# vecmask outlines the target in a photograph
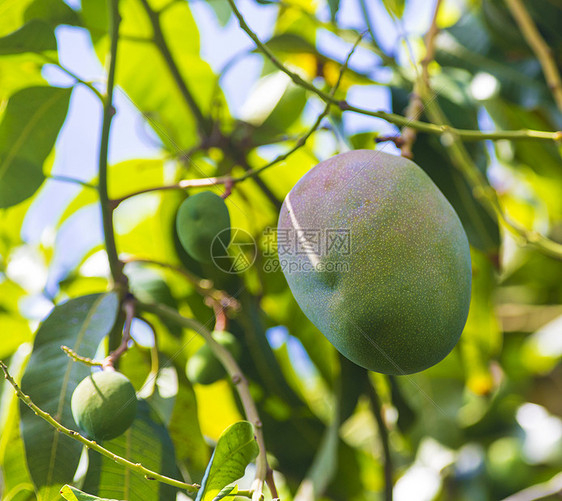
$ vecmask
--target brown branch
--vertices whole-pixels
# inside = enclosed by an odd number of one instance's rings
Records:
[[[414,86],[406,112],[406,118],[413,121],[418,119],[423,112],[424,107],[422,95],[424,97],[430,88],[429,73],[429,66],[434,57],[435,49],[435,40],[438,32],[437,19],[442,0],[437,0],[434,11],[431,23],[424,39],[426,50],[425,57],[420,61],[421,73],[416,79]],[[411,127],[407,126],[402,129],[401,140],[402,138],[401,151],[401,155],[407,158],[413,158],[412,148],[417,136],[417,130]]]
[[[127,297],[123,302],[123,308],[125,312],[125,320],[123,330],[122,340],[119,346],[105,358],[102,365],[104,369],[110,368],[114,368],[119,359],[128,349],[128,344],[131,338],[130,330],[133,319],[135,315],[135,304],[132,297]]]
[[[558,108],[562,113],[562,80],[552,51],[545,41],[532,18],[521,0],[505,0],[508,7],[512,15],[515,19],[525,39],[535,54],[542,68],[546,80]]]
[[[263,499],[263,487],[271,469],[268,463],[262,427],[262,423],[258,413],[256,405],[251,395],[248,382],[236,361],[229,351],[215,340],[209,330],[195,319],[185,317],[176,311],[162,304],[150,304],[137,302],[138,308],[144,311],[172,321],[185,328],[192,329],[203,337],[215,356],[222,364],[236,388],[247,419],[253,424],[258,445],[259,451],[256,461],[256,470],[254,482],[252,488],[252,501],[258,501]]]

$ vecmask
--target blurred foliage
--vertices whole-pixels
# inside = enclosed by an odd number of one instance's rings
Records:
[[[274,228],[280,203],[297,180],[320,160],[351,148],[394,149],[389,141],[376,146],[375,138],[400,131],[378,119],[342,111],[334,105],[306,144],[279,163],[235,185],[226,201],[238,243],[257,243],[244,258],[253,264],[236,274],[192,260],[180,247],[175,228],[175,213],[185,197],[203,189],[152,191],[124,200],[113,213],[116,243],[132,293],[142,302],[164,304],[212,329],[215,321],[214,294],[229,294],[238,304],[227,311],[226,323],[242,349],[239,362],[260,415],[267,451],[281,499],[367,501],[383,499],[385,458],[367,389],[372,384],[380,398],[393,461],[394,498],[398,500],[496,500],[553,478],[562,468],[562,261],[525,246],[490,214],[453,160],[445,137],[420,132],[413,147],[414,160],[428,173],[458,212],[471,244],[473,271],[472,304],[461,342],[445,360],[420,374],[391,378],[362,371],[341,357],[298,308],[279,269],[271,266],[276,257]],[[106,1],[82,0],[80,10],[60,0],[5,0],[0,7],[0,356],[24,391],[62,424],[74,428],[68,402],[73,388],[90,369],[72,361],[58,348],[64,343],[83,356],[103,358],[119,339],[122,324],[114,324],[118,309],[99,228],[97,175],[88,180],[81,165],[98,161],[68,152],[65,138],[74,112],[101,126],[100,115],[79,108],[81,91],[99,102],[104,86],[80,67],[61,67],[65,31],[89,38],[89,56],[106,65],[110,50]],[[325,106],[316,95],[296,84],[257,49],[238,27],[227,0],[119,0],[121,22],[116,74],[117,93],[136,111],[144,140],[158,152],[151,159],[138,155],[112,162],[107,171],[110,199],[188,179],[230,175],[238,177],[296,146]],[[225,376],[211,385],[192,384],[185,375],[186,362],[205,343],[195,332],[148,313],[134,322],[129,347],[118,363],[145,402],[134,425],[126,434],[104,445],[114,453],[175,478],[204,485],[197,499],[220,499],[254,459],[257,448],[233,382]],[[408,0],[289,0],[248,0],[239,4],[278,61],[324,92],[330,92],[355,41],[364,34],[334,97],[366,109],[385,108],[374,96],[385,96],[389,111],[404,116],[414,87],[415,67],[424,55],[420,8],[430,17],[431,2]],[[454,128],[487,130],[561,130],[562,122],[540,64],[502,0],[444,1],[438,19],[435,56],[428,67],[435,101]],[[64,498],[96,499],[85,494],[136,501],[176,499],[177,488],[143,478],[54,430],[22,404],[6,381],[0,384],[0,492],[3,501],[52,500]],[[466,142],[469,158],[497,194],[505,214],[523,227],[562,242],[562,167],[560,143],[523,140]],[[548,45],[555,65],[562,70],[562,5],[559,0],[523,2]],[[248,59],[261,66],[253,87],[229,91],[230,73]],[[221,69],[208,54],[218,29],[236,32],[244,50],[221,46]],[[253,466],[229,495],[251,487]],[[53,72],[67,74],[70,84],[49,84]],[[111,144],[129,139],[112,136]],[[225,186],[210,188],[220,195]]]

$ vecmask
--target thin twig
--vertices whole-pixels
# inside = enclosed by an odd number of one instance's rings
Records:
[[[549,47],[540,33],[535,23],[521,0],[505,0],[508,7],[516,21],[525,39],[535,54],[542,68],[547,83],[551,91],[558,108],[562,113],[562,80],[551,48]]]
[[[73,350],[67,346],[61,344],[61,348],[69,358],[76,362],[79,362],[89,366],[102,366],[104,361],[99,361],[86,357],[82,356],[78,354]]]
[[[263,490],[264,484],[269,474],[270,469],[267,459],[261,420],[250,392],[248,382],[234,358],[226,348],[216,342],[207,328],[194,319],[185,317],[174,310],[162,304],[149,304],[136,302],[139,309],[156,315],[174,322],[182,327],[192,329],[203,337],[215,356],[221,363],[229,375],[239,395],[247,419],[254,425],[257,442],[259,446],[259,452],[256,461],[256,470],[254,482],[252,486],[252,500],[257,501],[263,499]]]
[[[63,175],[53,174],[46,174],[45,177],[52,180],[57,181],[68,183],[78,184],[91,189],[98,190],[98,186],[91,183],[67,176]]]
[[[47,64],[51,64],[58,68],[72,78],[78,83],[86,87],[95,94],[102,103],[104,102],[104,97],[98,89],[90,82],[86,81],[81,78],[76,74],[61,64],[55,59],[45,54],[41,54],[41,55]]]
[[[139,463],[134,463],[122,457],[115,454],[101,446],[94,441],[89,440],[81,435],[79,433],[64,426],[56,420],[48,413],[39,408],[21,389],[10,374],[6,365],[0,360],[0,367],[4,373],[5,377],[13,387],[19,399],[34,411],[34,413],[43,419],[60,432],[69,437],[83,444],[88,448],[94,450],[121,465],[142,475],[148,480],[154,480],[194,493],[201,487],[197,484],[188,484],[160,474],[145,467]]]
[[[247,172],[243,175],[232,181],[239,182],[256,175],[276,164],[285,160],[291,155],[306,144],[307,141],[310,137],[319,127],[322,121],[328,114],[333,103],[331,101],[327,101],[323,112],[319,115],[314,123],[304,136],[300,137],[295,146],[285,153],[279,155],[269,163],[259,168]],[[331,90],[329,95],[333,98],[339,87],[343,78],[343,76],[348,67],[350,60],[363,37],[365,33],[361,33],[353,45],[340,69],[337,81]]]
[[[131,339],[131,332],[130,334],[131,327],[135,314],[135,304],[132,297],[127,297],[123,302],[123,308],[125,312],[125,320],[123,328],[123,334],[121,344],[103,360],[103,368],[114,368],[119,359],[128,349],[128,344]]]
[[[259,50],[280,70],[289,76],[294,83],[312,92],[325,102],[330,102],[338,107],[343,111],[350,111],[365,115],[383,119],[398,126],[408,126],[422,132],[441,135],[451,132],[465,140],[471,141],[507,139],[512,140],[537,140],[562,141],[562,131],[550,132],[524,129],[498,132],[487,132],[476,130],[457,129],[449,126],[441,126],[415,120],[409,120],[405,117],[392,113],[370,110],[351,105],[346,100],[339,100],[327,93],[319,89],[290,70],[279,61],[273,53],[258,37],[245,22],[244,18],[236,6],[234,0],[228,1],[241,27],[254,42]]]
[[[435,39],[438,32],[437,19],[442,0],[437,0],[435,6],[431,23],[424,40],[426,48],[426,53],[420,64],[421,68],[421,73],[416,80],[414,86],[406,112],[406,117],[410,120],[417,120],[422,114],[424,107],[422,96],[426,93],[429,88],[429,66],[434,57],[435,49]],[[407,126],[403,128],[401,136],[402,140],[401,151],[402,156],[409,158],[413,158],[412,148],[417,135],[416,129]]]
[[[168,269],[180,274],[190,282],[195,287],[199,294],[210,298],[217,302],[226,309],[232,311],[237,311],[241,308],[239,302],[233,297],[224,291],[214,288],[211,280],[199,278],[194,274],[185,269],[175,265],[155,260],[131,257],[123,260],[124,264],[133,263],[152,265]]]
[[[375,388],[372,380],[367,386],[367,392],[374,416],[377,422],[381,444],[383,449],[384,463],[385,491],[385,501],[392,501],[393,497],[393,466],[389,443],[388,432],[382,416],[382,409],[380,400]]]
[[[99,182],[98,189],[102,214],[104,238],[111,274],[115,285],[126,286],[126,278],[123,273],[123,265],[119,260],[115,240],[112,211],[108,194],[107,181],[108,153],[110,130],[112,118],[115,114],[115,110],[113,106],[113,91],[115,83],[115,76],[119,35],[119,27],[121,19],[118,8],[118,0],[108,0],[109,14],[109,31],[111,40],[109,58],[109,67],[106,94],[104,99],[102,128],[99,155]]]

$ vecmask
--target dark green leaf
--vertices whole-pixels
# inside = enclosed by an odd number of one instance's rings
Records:
[[[107,448],[118,455],[169,477],[178,478],[173,445],[166,429],[144,400],[139,400],[139,407],[136,419],[131,427],[121,436],[104,443]],[[151,501],[175,501],[177,488],[158,482],[148,480],[142,475],[128,470],[123,466],[94,451],[89,450],[89,466],[84,483],[83,489],[99,496],[114,497],[121,499]]]
[[[339,9],[340,5],[340,0],[328,0],[328,4],[330,9],[331,18],[332,22],[335,22],[336,20],[337,13]]]
[[[73,25],[74,26],[80,25],[78,14],[62,0],[35,0],[25,9],[24,18],[27,21],[39,18],[48,23],[54,27],[61,24]]]
[[[210,450],[201,432],[197,410],[197,404],[193,390],[183,371],[178,370],[178,392],[176,396],[175,403],[168,429],[175,446],[177,459],[185,464],[192,477],[198,479],[202,478],[204,472],[210,456]]]
[[[17,92],[9,99],[0,127],[0,208],[6,208],[21,202],[34,194],[44,180],[43,163],[53,147],[65,119],[72,90],[53,87],[30,87]]]
[[[43,323],[37,332],[31,357],[22,380],[22,390],[42,409],[49,413],[58,421],[69,428],[76,428],[70,409],[70,401],[72,393],[80,381],[90,373],[89,367],[79,363],[75,363],[60,349],[61,344],[68,346],[81,355],[88,357],[94,356],[100,342],[110,331],[115,321],[118,307],[118,300],[115,293],[85,296],[70,300],[56,307]],[[81,444],[59,433],[50,425],[35,415],[25,404],[21,403],[20,408],[22,424],[22,435],[24,440],[28,465],[31,476],[41,496],[48,500],[50,496],[57,496],[62,484],[72,481],[80,456],[82,448]]]
[[[49,25],[42,21],[37,19],[33,19],[25,24],[16,31],[4,37],[0,38],[0,55],[17,54],[28,52],[57,51],[57,42],[53,30]]]
[[[212,501],[222,489],[232,482],[243,476],[247,465],[257,456],[259,449],[255,438],[252,424],[246,421],[240,421],[228,427],[221,435],[206,471],[196,501]]]
[[[130,265],[128,274],[133,292],[140,301],[151,303],[162,303],[177,310],[177,302],[173,296],[169,287],[166,282],[162,279],[160,274],[146,267]],[[175,323],[164,320],[165,325],[172,334],[180,336],[181,332],[181,328]]]

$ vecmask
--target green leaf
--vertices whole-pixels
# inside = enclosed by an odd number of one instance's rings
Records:
[[[118,299],[115,293],[91,295],[73,299],[57,306],[43,323],[37,332],[31,357],[22,380],[22,390],[41,408],[67,427],[76,428],[70,409],[70,401],[72,393],[80,381],[90,373],[90,368],[80,363],[75,363],[60,349],[61,344],[68,346],[81,355],[88,357],[94,356],[100,342],[110,331],[115,322],[118,308]],[[39,418],[25,404],[20,403],[22,430],[29,470],[34,483],[39,491],[39,500],[47,500],[58,494],[61,485],[71,481],[77,468],[82,448],[81,444],[58,432],[46,422]]]
[[[131,427],[121,436],[104,443],[105,447],[120,456],[167,476],[177,478],[177,471],[173,444],[165,427],[144,400],[139,400],[139,407],[136,419]],[[143,475],[130,470],[108,458],[90,450],[88,471],[82,488],[97,495],[102,496],[116,497],[120,499],[151,501],[175,501],[177,489],[169,485],[146,479]]]
[[[467,321],[460,340],[460,348],[466,373],[467,387],[474,393],[478,395],[485,395],[491,392],[494,386],[494,379],[489,367],[490,359],[496,356],[500,350],[503,338],[499,322],[496,316],[493,296],[496,285],[495,271],[492,263],[481,253],[473,249],[471,253],[473,273],[470,309]]]
[[[60,493],[63,498],[69,501],[118,501],[114,499],[102,498],[85,493],[74,487],[66,485],[61,489]]]
[[[299,489],[303,496],[312,495],[312,499],[320,498],[338,470],[339,435],[339,430],[343,422],[351,416],[357,404],[359,397],[365,390],[368,383],[367,371],[340,355],[341,372],[338,384],[336,399],[337,410],[333,420],[326,429],[320,445],[317,450],[312,464]]]
[[[246,421],[240,421],[228,427],[221,435],[202,481],[201,488],[197,494],[196,501],[213,501],[224,487],[243,476],[247,466],[257,455],[259,451],[252,424]]]
[[[53,87],[30,87],[17,92],[9,99],[0,127],[0,208],[6,208],[21,202],[34,194],[44,180],[42,168],[44,162],[53,147],[65,119],[72,90]]]
[[[28,320],[21,315],[18,306],[18,302],[26,295],[25,290],[10,280],[6,279],[0,283],[0,332],[10,334],[3,337],[0,347],[0,359],[5,359],[13,354],[21,344],[32,339]]]
[[[198,479],[202,477],[209,459],[210,453],[209,447],[202,434],[199,422],[195,394],[183,371],[178,370],[178,391],[176,398],[174,407],[168,429],[174,443],[178,462],[184,462],[192,477]]]
[[[0,38],[0,55],[17,54],[28,52],[57,51],[57,42],[52,28],[45,22],[35,19],[28,22],[19,29],[12,33],[4,37]]]

